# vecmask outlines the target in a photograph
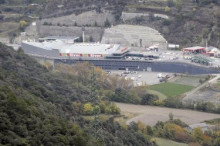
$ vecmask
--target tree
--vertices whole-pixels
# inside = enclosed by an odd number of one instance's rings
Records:
[[[154,102],[155,101],[159,99],[158,96],[152,94],[148,94],[148,93],[142,97],[141,104],[146,105],[152,105]]]
[[[202,30],[203,38],[207,38],[208,36],[209,31],[208,28],[203,28]]]
[[[167,6],[170,7],[176,6],[175,5],[173,0],[168,0],[167,2]]]
[[[182,5],[183,1],[182,0],[178,0],[174,2],[176,3],[175,4],[179,12],[182,8]]]
[[[202,134],[203,136],[202,129],[198,127],[199,128],[195,128],[193,131],[193,136],[196,141],[200,143],[200,141],[201,143],[203,139]]]
[[[22,19],[19,23],[19,27],[21,31],[25,31],[24,30],[27,24],[27,22],[23,20]]]
[[[115,20],[118,21],[120,20],[120,15],[118,14],[115,15]]]
[[[165,12],[169,13],[171,11],[170,7],[166,6],[165,8]]]
[[[154,21],[155,19],[155,17],[153,13],[149,13],[149,17],[150,21]]]
[[[147,125],[146,127],[146,131],[148,135],[152,136],[153,134],[153,129],[151,128],[152,127]]]
[[[138,121],[137,125],[139,130],[143,132],[145,131],[146,127],[146,126],[143,122],[139,121]]]
[[[219,146],[220,144],[220,138],[219,136],[216,140],[215,138],[214,145],[215,146]]]
[[[84,104],[83,108],[83,112],[86,114],[91,115],[93,113],[94,109],[94,108],[91,103],[88,103]]]
[[[108,19],[107,18],[105,22],[104,23],[105,28],[106,27],[110,27],[111,24],[110,23]]]
[[[172,122],[173,118],[173,114],[171,113],[169,113],[169,118]]]

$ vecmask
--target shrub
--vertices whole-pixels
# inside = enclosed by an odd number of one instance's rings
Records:
[[[84,114],[90,115],[93,114],[94,108],[91,103],[86,103],[85,105],[84,103],[83,110]]]
[[[176,6],[175,5],[175,4],[173,0],[168,0],[167,2],[167,6],[170,7]]]
[[[165,8],[165,12],[170,12],[171,11],[170,7],[166,6]]]
[[[19,23],[19,28],[21,31],[25,31],[24,30],[27,25],[27,22],[23,20],[22,19]]]
[[[167,26],[171,24],[171,21],[167,19],[166,18],[163,22],[163,25]]]
[[[110,27],[111,24],[110,23],[108,19],[107,18],[105,22],[104,23],[105,28],[106,27]]]
[[[153,105],[155,101],[157,101],[159,99],[158,96],[151,94],[147,94],[143,96],[141,102],[142,105]]]

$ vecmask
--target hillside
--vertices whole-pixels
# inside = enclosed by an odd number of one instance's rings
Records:
[[[133,0],[126,1],[120,0],[115,1],[107,0],[101,2],[97,1],[91,1],[87,0],[79,2],[69,1],[62,2],[60,1],[51,1],[46,5],[44,10],[42,14],[42,18],[50,18],[61,16],[67,16],[76,21],[71,23],[72,22],[64,23],[70,19],[64,20],[58,17],[58,22],[64,26],[73,26],[77,24],[78,27],[84,26],[95,27],[105,26],[101,23],[97,25],[99,26],[94,25],[96,17],[93,23],[84,21],[82,24],[81,20],[84,20],[81,15],[86,14],[86,12],[93,12],[90,10],[96,10],[97,14],[97,23],[99,20],[99,15],[101,14],[105,16],[103,20],[104,22],[106,19],[110,20],[110,24],[116,25],[117,24],[133,24],[147,26],[154,28],[160,32],[165,38],[170,43],[180,44],[182,48],[183,47],[199,45],[205,45],[206,39],[210,46],[220,47],[220,36],[219,32],[220,28],[219,24],[220,20],[220,5],[219,1],[215,0],[203,0],[199,1],[185,0],[145,0],[141,1]],[[125,21],[122,16],[123,13],[127,13],[127,15],[138,15],[135,18]],[[109,14],[105,11],[109,11],[113,14],[111,17],[106,17],[105,15]],[[57,12],[51,11],[61,5],[63,6],[56,11]],[[72,12],[73,13],[80,17],[71,17]],[[49,22],[56,25],[51,19]],[[102,36],[102,33],[97,33],[101,36]],[[111,19],[114,15],[115,19]],[[90,27],[85,29],[90,30]],[[84,19],[87,20],[85,16]]]
[[[129,13],[129,12],[136,13],[145,13],[149,14],[149,17],[138,17],[128,21],[125,23],[143,25],[149,26],[158,30],[170,43],[174,43],[179,44],[183,47],[189,46],[202,45],[204,46],[207,39],[208,44],[216,47],[220,47],[219,31],[220,27],[219,25],[220,17],[219,18],[220,8],[219,1],[213,0],[203,0],[199,1],[185,0],[174,0],[160,1],[154,2],[153,0],[142,4],[131,4],[127,5],[125,11]],[[164,19],[157,16],[160,15],[165,15],[169,19]]]
[[[41,24],[37,27],[39,36],[41,37],[47,35],[70,35],[74,33],[77,35],[81,35],[81,27],[86,25],[86,34],[90,37],[92,36],[94,41],[100,41],[105,27],[103,24],[107,19],[111,22],[107,27],[112,25],[123,24],[133,24],[147,26],[154,28],[162,34],[169,43],[179,44],[183,47],[199,45],[205,45],[207,39],[207,41],[210,46],[214,46],[220,48],[220,4],[218,0],[142,0],[144,1],[130,0],[126,1],[122,0],[101,0],[103,1],[95,0],[83,0],[79,1],[73,0],[39,0],[41,1],[33,0],[18,0],[20,1],[13,0],[5,1],[5,0],[0,3],[0,22],[5,25],[0,26],[1,37],[9,37],[12,43],[22,30],[17,23],[21,20],[25,20],[29,24],[33,21],[38,20]],[[138,17],[124,21],[122,16],[125,12],[128,15],[137,15]],[[87,18],[88,13],[92,15]],[[28,35],[32,35],[32,33],[27,32]],[[53,31],[48,31],[53,28]]]
[[[53,72],[44,67],[26,55],[20,49],[17,53],[13,49],[1,44],[0,45],[0,105],[0,127],[1,131],[0,136],[0,141],[1,145],[80,145],[152,145],[149,138],[139,133],[122,127],[117,123],[113,122],[112,118],[105,120],[100,120],[100,121],[97,127],[101,128],[103,133],[97,133],[99,140],[95,138],[93,134],[97,131],[92,127],[93,123],[93,120],[86,120],[82,116],[89,113],[82,113],[77,110],[74,103],[84,103],[89,94],[90,87],[83,85],[89,83],[85,80],[74,83],[65,73]],[[115,107],[110,103],[108,110],[111,114],[111,107]],[[105,106],[109,106],[107,102]]]

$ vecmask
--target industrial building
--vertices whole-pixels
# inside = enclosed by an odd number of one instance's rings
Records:
[[[159,57],[155,54],[137,51],[130,51],[130,48],[122,47],[118,44],[113,44],[91,43],[74,43],[77,38],[55,37],[48,37],[44,38],[40,38],[38,42],[32,41],[23,41],[22,43],[22,47],[25,53],[26,53],[33,56],[38,56],[50,58],[73,59],[82,58],[86,59],[87,58],[96,58],[115,59],[122,59],[128,57],[148,57],[157,58]]]
[[[197,54],[202,54],[212,57],[220,57],[220,53],[219,49],[218,49],[214,47],[209,46],[211,47],[204,47],[196,46],[194,47],[184,48],[183,50],[184,54],[190,53]]]
[[[72,58],[77,57],[81,57],[85,58],[88,57],[92,57],[97,58],[95,57],[105,58],[106,56],[110,56],[114,55],[114,53],[118,54],[120,56],[126,52],[127,52],[127,48],[121,48],[119,44],[111,44],[91,43],[76,43],[75,44],[74,39],[57,38],[53,37],[46,37],[48,38],[43,38],[39,39],[39,42],[31,41],[23,41],[22,43],[22,47],[25,53],[35,56],[42,56],[55,58],[59,58],[63,57],[63,58],[67,57]]]
[[[185,48],[184,47],[183,52],[198,53],[206,53],[206,51],[205,47],[196,46],[194,47]]]

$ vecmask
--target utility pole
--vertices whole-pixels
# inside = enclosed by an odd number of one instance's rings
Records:
[[[94,66],[91,66],[90,84],[90,95],[88,101],[92,103],[94,107],[94,119],[92,123],[90,128],[93,133],[92,133],[96,140],[102,140],[103,138],[101,132],[103,131],[102,128],[100,118],[99,120],[98,115],[100,111],[98,108],[99,106],[99,100],[97,96],[96,89],[97,91],[96,76],[96,75],[94,71]]]

